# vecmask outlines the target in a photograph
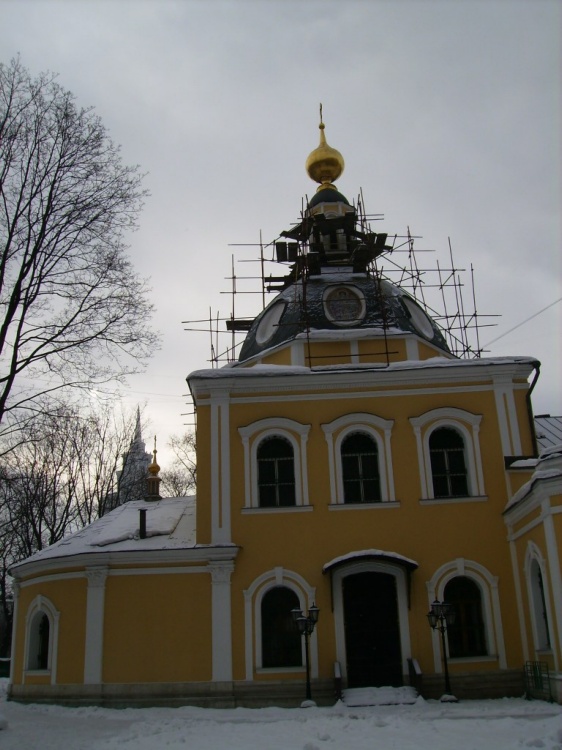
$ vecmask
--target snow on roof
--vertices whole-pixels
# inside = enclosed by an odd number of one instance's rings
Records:
[[[188,497],[168,498],[154,502],[141,500],[127,502],[88,526],[68,536],[28,558],[23,563],[80,555],[104,551],[137,551],[195,547],[195,496]],[[146,510],[146,538],[139,539],[140,509]]]
[[[504,510],[504,512],[515,506],[528,496],[532,491],[537,482],[546,480],[559,478],[562,479],[562,468],[558,467],[548,468],[549,469],[536,470],[530,480],[521,486],[508,502]]]
[[[104,546],[117,543],[129,539],[133,539],[139,535],[139,513],[142,508],[146,513],[146,537],[171,535],[186,509],[183,503],[162,501],[162,502],[133,501],[120,506],[122,512],[115,515],[111,523],[103,526],[98,530],[96,536],[88,543],[93,546]]]
[[[558,443],[553,445],[546,449],[542,451],[539,457],[538,462],[540,464],[547,462],[551,462],[555,459],[559,459],[562,455],[562,440]]]
[[[526,458],[524,459],[519,459],[514,461],[509,464],[509,469],[533,469],[536,467],[538,460],[537,458]]]
[[[525,469],[532,469],[543,466],[546,463],[552,464],[553,460],[557,458],[562,458],[562,441],[545,449],[542,449],[538,458],[526,458],[513,461],[508,468]]]
[[[285,376],[290,375],[316,375],[320,372],[331,372],[384,371],[420,370],[424,369],[469,367],[474,368],[490,366],[526,365],[533,366],[539,362],[535,358],[523,356],[504,357],[469,359],[451,359],[444,357],[439,356],[422,360],[408,360],[381,364],[365,363],[316,366],[312,368],[295,365],[258,364],[248,367],[239,367],[234,363],[218,369],[205,369],[195,370],[188,376],[188,380],[200,379],[240,378]]]
[[[411,568],[416,568],[420,565],[413,560],[395,552],[388,551],[377,549],[365,549],[367,550],[354,551],[335,558],[330,561],[323,566],[324,573],[334,567],[346,562],[355,560],[364,557],[375,557],[389,559],[393,559]]]

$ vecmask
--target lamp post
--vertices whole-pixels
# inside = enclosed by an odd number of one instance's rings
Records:
[[[445,633],[448,627],[454,624],[456,617],[456,613],[452,604],[444,602],[439,602],[436,598],[433,602],[427,616],[430,627],[434,630],[438,630],[441,634],[444,669],[445,681],[445,695],[442,696],[441,701],[446,702],[457,702],[457,698],[452,693],[450,683],[448,668],[447,650],[446,646]]]
[[[304,635],[305,641],[306,684],[306,701],[308,705],[313,704],[311,694],[310,671],[309,642],[310,637],[313,632],[319,617],[319,609],[314,603],[309,609],[307,616],[298,608],[291,610],[291,614],[301,636]]]

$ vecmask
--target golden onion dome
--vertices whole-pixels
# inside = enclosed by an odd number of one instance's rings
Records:
[[[149,466],[148,469],[149,474],[153,476],[157,476],[160,470],[160,467],[157,462],[156,457],[157,452],[156,447],[156,438],[155,436],[154,441],[153,457],[152,462]]]
[[[328,145],[326,139],[324,131],[325,126],[322,120],[322,107],[320,107],[320,145],[310,153],[306,161],[306,170],[311,179],[321,184],[317,191],[327,188],[333,188],[332,182],[338,179],[344,169],[345,164],[344,159],[340,152]]]

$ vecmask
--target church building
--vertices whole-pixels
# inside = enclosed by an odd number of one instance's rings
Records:
[[[454,355],[439,325],[411,294],[376,271],[376,259],[388,252],[386,234],[372,232],[334,183],[343,171],[343,156],[327,144],[322,122],[319,144],[305,162],[309,176],[319,185],[298,223],[280,235],[275,252],[285,271],[274,299],[250,324],[236,361],[220,368],[196,370],[187,377],[197,414],[197,497],[159,499],[156,454],[149,469],[150,483],[146,496],[124,503],[98,521],[13,567],[15,607],[10,696],[13,700],[116,705],[300,705],[309,668],[312,697],[321,704],[333,704],[341,688],[413,685],[425,698],[445,693],[444,670],[458,699],[523,695],[526,669],[555,700],[562,701],[562,441],[545,441],[540,457],[530,397],[539,373],[539,362],[530,356],[471,358]],[[448,613],[441,634],[438,614]],[[296,616],[306,630],[304,638],[295,625]]]

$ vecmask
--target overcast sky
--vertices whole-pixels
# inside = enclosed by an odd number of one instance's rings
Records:
[[[490,346],[490,356],[529,355],[542,360],[542,373],[534,395],[535,413],[562,414],[561,363],[562,326],[561,179],[562,2],[555,0],[100,0],[0,0],[0,60],[7,63],[17,52],[32,74],[51,69],[84,106],[93,105],[122,151],[125,163],[141,165],[150,194],[138,230],[129,240],[136,269],[151,280],[162,344],[145,375],[132,378],[126,396],[127,404],[146,403],[151,432],[158,434],[160,464],[165,464],[167,436],[184,430],[188,372],[209,366],[210,335],[185,332],[183,321],[231,313],[231,257],[257,257],[257,248],[241,249],[229,245],[272,240],[299,217],[302,197],[316,190],[303,169],[306,156],[318,143],[318,104],[322,102],[328,142],[343,154],[347,166],[337,186],[351,200],[362,190],[368,212],[385,214],[376,230],[422,236],[416,247],[437,252],[418,255],[419,266],[448,265],[448,240],[450,236],[457,268],[475,268],[477,311],[498,326],[481,330],[481,344],[502,337]],[[236,294],[236,315],[258,313],[261,296]],[[243,263],[236,268],[237,276],[259,275],[259,266]],[[510,329],[550,305],[549,309],[509,334]],[[239,288],[259,290],[259,283],[239,282]]]

